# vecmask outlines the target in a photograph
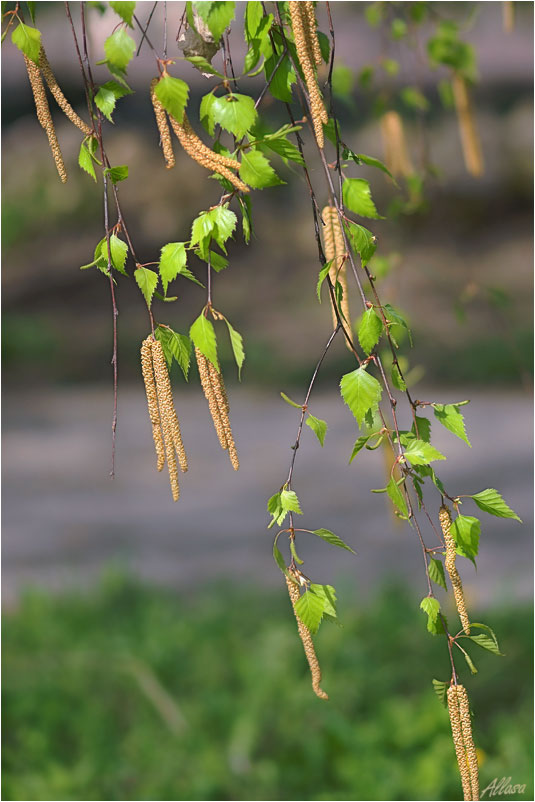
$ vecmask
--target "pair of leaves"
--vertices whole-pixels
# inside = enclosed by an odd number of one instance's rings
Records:
[[[304,625],[310,630],[311,634],[316,634],[323,618],[325,614],[335,620],[337,616],[336,607],[336,593],[334,587],[330,585],[313,584],[301,595],[295,605],[295,612]]]
[[[206,260],[210,253],[209,246],[212,239],[217,243],[224,253],[226,253],[225,243],[232,235],[236,227],[237,219],[235,213],[228,209],[228,203],[203,212],[193,221],[190,246],[198,245],[202,260]]]
[[[201,286],[203,286],[187,267],[187,258],[186,243],[182,242],[175,242],[164,245],[161,249],[161,254],[158,267],[165,296],[166,295],[169,283],[179,275],[181,275]]]
[[[438,630],[438,626],[440,623],[438,617],[440,610],[440,603],[435,597],[427,596],[420,602],[420,607],[427,615],[427,629],[433,634],[437,634]]]
[[[128,250],[127,244],[114,234],[110,234],[110,244],[111,266],[123,275],[127,275],[125,268],[125,264]],[[94,254],[94,259],[91,263],[81,266],[81,269],[87,269],[95,266],[106,275],[108,275],[108,249],[106,237],[100,240],[95,249]]]
[[[209,361],[219,370],[219,366],[217,354],[217,343],[214,325],[205,315],[203,311],[194,322],[190,328],[189,335],[194,344]],[[233,352],[238,368],[239,376],[241,379],[241,370],[245,359],[245,355],[242,336],[232,326],[227,318],[223,317],[228,329]]]
[[[289,512],[294,512],[297,514],[302,514],[299,501],[297,495],[294,491],[283,489],[270,498],[267,505],[267,511],[271,514],[272,519],[268,527],[269,529],[276,523],[280,526]]]
[[[110,80],[101,85],[94,98],[96,105],[105,117],[113,123],[112,114],[114,112],[117,100],[131,93],[130,89],[114,80]]]
[[[185,335],[176,332],[169,327],[160,325],[155,330],[155,336],[160,342],[169,367],[170,368],[174,359],[179,365],[187,382],[190,365],[191,351],[191,339]]]

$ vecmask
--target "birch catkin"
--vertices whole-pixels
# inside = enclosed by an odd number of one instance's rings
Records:
[[[317,81],[314,64],[316,55],[314,47],[314,38],[317,42],[314,11],[312,6],[311,12],[306,7],[306,3],[295,0],[290,0],[289,4],[291,26],[294,37],[297,55],[305,80],[309,95],[310,109],[316,140],[320,148],[324,148],[324,141],[323,124],[328,123],[328,117]]]
[[[163,153],[167,169],[172,169],[175,165],[175,158],[172,145],[171,136],[168,124],[165,110],[156,95],[154,90],[158,82],[158,78],[154,78],[151,83],[150,88],[150,94],[161,143]]]
[[[470,710],[467,692],[464,686],[458,684],[457,689],[461,727],[464,745],[470,775],[471,795],[471,800],[479,800],[479,775],[477,754],[473,739],[471,721]]]
[[[34,98],[38,120],[45,131],[47,135],[49,143],[56,167],[62,183],[67,182],[67,174],[58,140],[56,134],[39,68],[31,59],[24,55],[25,62]]]
[[[78,115],[67,100],[58,84],[47,58],[44,48],[41,48],[39,62],[42,74],[48,86],[58,105],[70,121],[87,136],[91,136],[93,131]]]
[[[230,424],[228,399],[222,375],[197,347],[195,352],[202,388],[209,405],[210,412],[221,447],[229,452],[229,457],[234,470],[239,470],[239,462],[236,448]]]
[[[310,0],[306,0],[303,2],[304,10],[306,37],[308,41],[310,52],[313,60],[317,66],[321,65],[322,61],[321,51],[317,34],[317,25],[314,8],[314,3]]]
[[[318,659],[315,650],[311,634],[309,630],[299,618],[295,610],[295,606],[300,597],[299,586],[286,576],[285,577],[292,606],[297,622],[299,635],[302,642],[311,673],[312,681],[312,687],[316,695],[322,699],[328,699],[328,695],[320,688],[321,678],[321,671]]]
[[[398,113],[394,111],[388,111],[381,117],[380,126],[385,161],[391,173],[395,176],[400,175],[406,177],[410,176],[414,174],[414,167],[411,160],[407,146],[404,131],[402,119]]]
[[[472,792],[471,775],[466,752],[459,704],[458,689],[463,686],[451,685],[447,692],[447,696],[448,708],[452,731],[452,737],[456,754],[462,784],[464,800],[472,800]]]
[[[334,260],[328,273],[334,288],[338,280],[342,288],[343,294],[340,306],[347,328],[351,329],[351,323],[348,292],[346,264],[347,256],[343,235],[337,211],[334,207],[327,206],[322,210],[324,249],[327,261]],[[332,309],[333,327],[337,328],[338,320],[334,306],[331,302]],[[344,337],[347,347],[351,350],[349,343]]]
[[[157,470],[161,472],[165,463],[165,456],[160,417],[158,406],[157,393],[153,367],[152,352],[152,337],[148,337],[143,342],[141,348],[141,363],[144,382],[150,419],[152,424],[153,436],[157,460]]]
[[[186,153],[202,167],[219,173],[228,180],[239,190],[243,192],[250,192],[249,187],[230,170],[234,169],[239,170],[240,164],[237,160],[218,154],[207,147],[195,133],[185,113],[181,124],[170,115],[169,118],[174,132]]]
[[[452,80],[452,85],[460,132],[466,170],[475,177],[480,177],[484,171],[484,164],[480,140],[476,125],[471,102],[466,81],[460,74],[455,73]]]
[[[443,535],[446,548],[445,566],[451,581],[456,605],[464,632],[468,635],[470,634],[470,625],[464,597],[463,586],[456,565],[456,544],[451,534],[451,524],[452,524],[450,512],[446,506],[441,506],[439,513],[439,519]]]

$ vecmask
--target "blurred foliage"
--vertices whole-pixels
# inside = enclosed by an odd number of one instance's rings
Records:
[[[447,653],[441,638],[423,635],[424,619],[406,589],[387,587],[369,607],[341,605],[342,628],[325,625],[316,640],[330,702],[318,701],[312,693],[307,668],[286,593],[214,587],[191,599],[143,586],[111,573],[99,589],[86,596],[72,594],[57,598],[34,592],[27,594],[16,611],[5,616],[3,630],[4,800],[264,799],[461,799],[447,713],[435,697],[429,678],[448,679]],[[482,789],[496,777],[511,776],[514,783],[527,783],[525,799],[533,798],[531,710],[532,620],[528,608],[494,610],[483,617],[494,626],[506,657],[500,659],[482,650],[473,655],[481,674],[469,679],[465,665],[459,667],[472,699],[476,743],[480,749]]]

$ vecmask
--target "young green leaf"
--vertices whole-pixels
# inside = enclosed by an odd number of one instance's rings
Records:
[[[435,627],[440,609],[440,604],[437,599],[428,596],[423,598],[420,604],[420,608],[428,615],[428,631],[434,632],[436,627]]]
[[[404,455],[413,465],[426,465],[433,461],[442,460],[446,459],[446,457],[430,444],[418,439],[414,439],[409,442],[409,444],[405,450]]]
[[[267,81],[271,78],[269,89],[270,94],[277,99],[287,103],[292,102],[292,86],[297,80],[288,55],[284,57],[278,67],[277,66],[279,55],[273,54],[264,62],[264,70]],[[272,74],[276,67],[276,72]]]
[[[240,176],[244,182],[253,188],[260,189],[267,187],[279,185],[286,183],[278,176],[270,164],[267,158],[263,155],[261,151],[255,148],[251,148],[251,150],[243,153],[240,170]]]
[[[458,642],[459,641],[455,641],[456,645],[460,650],[463,654],[466,662],[472,674],[477,674],[478,671],[470,656],[463,647],[462,648]]]
[[[432,405],[435,416],[440,423],[457,436],[464,441],[471,447],[471,445],[466,434],[463,415],[459,411],[459,406],[454,404],[449,404],[445,405],[433,403]]]
[[[191,341],[186,335],[180,334],[165,326],[158,326],[155,331],[155,336],[161,343],[169,367],[171,367],[173,358],[177,361],[187,382],[189,373],[191,350]]]
[[[115,167],[107,168],[104,171],[114,185],[123,180],[127,179],[129,174],[129,169],[127,165],[120,165]]]
[[[324,444],[325,437],[327,430],[327,424],[325,421],[314,416],[309,413],[307,418],[306,423],[313,431],[316,435],[321,446],[325,445]]]
[[[366,435],[359,437],[355,443],[349,462],[350,465],[354,459],[370,439],[372,435]]]
[[[405,392],[407,388],[398,366],[396,363],[393,363],[391,367],[391,375],[392,383],[396,389],[402,392]]]
[[[219,366],[217,356],[217,344],[215,332],[213,324],[201,313],[190,328],[189,335],[194,344],[201,352],[215,367],[219,372]]]
[[[356,155],[359,161],[365,165],[374,167],[380,170],[389,176],[396,183],[394,178],[392,174],[385,164],[380,160],[374,157],[371,157],[361,153],[357,154]]]
[[[157,98],[161,103],[164,108],[178,123],[182,123],[185,109],[187,103],[189,92],[188,85],[183,81],[166,74],[159,81],[154,90]]]
[[[110,0],[110,6],[122,19],[126,23],[131,27],[133,27],[133,17],[135,9],[136,2],[125,2]]]
[[[495,516],[505,518],[512,518],[522,523],[519,517],[507,504],[499,493],[494,489],[487,489],[468,497],[473,499],[481,510]]]
[[[446,590],[447,590],[444,568],[442,561],[432,558],[429,562],[429,576],[432,581],[441,586]]]
[[[253,98],[247,95],[237,94],[232,94],[219,97],[215,97],[210,107],[210,114],[214,123],[218,123],[223,129],[230,132],[238,139],[242,138],[254,124],[257,118],[257,114]]]
[[[128,34],[124,28],[120,27],[109,37],[105,40],[104,49],[107,62],[122,71],[124,71],[133,57],[136,47],[135,41]]]
[[[476,643],[481,647],[487,650],[496,655],[500,656],[504,656],[502,652],[499,649],[497,642],[486,634],[481,634],[477,635],[473,635],[469,636],[472,641]]]
[[[265,140],[257,145],[263,150],[268,149],[278,154],[282,158],[285,163],[289,160],[297,163],[301,165],[305,164],[303,157],[299,149],[285,138],[271,138]]]
[[[430,421],[426,418],[419,416],[415,416],[415,420],[411,428],[411,432],[418,438],[426,442],[430,442],[431,429],[431,425]]]
[[[186,243],[180,242],[175,242],[164,245],[161,249],[161,255],[158,267],[165,295],[167,294],[168,284],[180,274],[200,285],[203,286],[188,269],[186,265],[187,260]]]
[[[32,61],[38,65],[39,61],[41,46],[41,32],[37,29],[20,22],[11,35],[12,42]]]
[[[324,614],[330,615],[331,617],[336,618],[337,617],[336,604],[336,592],[334,587],[330,585],[326,585],[311,583],[310,586],[310,591],[321,598],[324,604]]]
[[[110,237],[110,248],[112,265],[116,270],[126,276],[125,264],[128,251],[128,247],[126,243],[119,238],[113,233]],[[107,249],[106,240],[104,239],[101,248],[102,256],[107,259]]]
[[[349,210],[362,217],[378,219],[384,219],[378,212],[372,199],[371,194],[370,186],[367,180],[359,178],[346,178],[343,183],[343,198],[344,204]]]
[[[282,572],[286,575],[287,571],[286,565],[282,554],[279,549],[276,542],[274,542],[273,547],[273,556],[276,563]]]
[[[115,81],[110,80],[99,87],[94,99],[96,104],[99,109],[110,122],[113,122],[112,118],[112,114],[115,108],[117,100],[124,96],[131,94],[130,90]]]
[[[475,517],[463,515],[458,515],[452,523],[451,530],[451,534],[456,544],[458,553],[473,561],[478,552],[481,527],[480,521]]]
[[[225,321],[227,325],[234,357],[238,367],[238,375],[241,380],[241,371],[245,357],[245,353],[243,347],[243,340],[241,334],[235,330],[227,319],[225,317]]]
[[[80,167],[92,177],[96,181],[97,180],[94,166],[92,157],[88,149],[85,139],[81,144],[78,159],[78,163]]]
[[[219,42],[222,35],[225,30],[234,18],[235,12],[235,2],[193,2],[195,10],[208,27],[213,37],[215,42]]]
[[[280,501],[282,509],[287,512],[294,512],[298,514],[302,514],[302,512],[297,495],[295,491],[287,490],[283,490],[280,494]]]
[[[158,277],[157,273],[147,268],[139,267],[134,272],[135,279],[144,297],[149,309],[151,305],[153,296],[158,282]]]
[[[387,319],[389,323],[393,323],[402,327],[407,331],[409,339],[411,346],[413,345],[412,336],[410,329],[406,321],[400,313],[389,304],[385,304],[383,308]]]
[[[434,690],[439,700],[444,707],[447,708],[447,690],[449,686],[449,682],[440,681],[433,678],[432,682]]]
[[[391,476],[386,488],[387,493],[393,503],[395,508],[401,513],[401,515],[407,519],[409,518],[409,513],[406,501],[402,491],[396,481]]]
[[[364,311],[358,329],[358,339],[365,353],[370,354],[377,344],[382,333],[383,325],[381,320],[372,307]]]
[[[316,290],[318,300],[321,304],[321,288],[329,272],[331,266],[334,260],[331,259],[323,266],[319,273],[318,278]]]
[[[295,612],[304,625],[309,629],[313,635],[317,632],[325,610],[325,599],[309,590],[306,590],[299,598],[295,605]]]
[[[368,264],[376,249],[376,237],[365,227],[353,222],[349,222],[345,224],[346,232],[350,241],[351,246],[354,251],[358,253],[361,259],[361,263],[363,268]]]
[[[226,252],[224,248],[224,244],[232,235],[235,230],[237,223],[237,217],[235,213],[228,209],[228,204],[217,206],[209,212],[214,225],[212,236],[220,247]]]
[[[382,390],[380,383],[372,376],[366,372],[366,367],[363,366],[343,376],[340,383],[341,393],[343,398],[355,417],[359,426],[363,423],[366,414],[369,410],[373,413],[378,407],[381,398]]]
[[[354,554],[354,550],[342,540],[339,536],[328,530],[324,528],[321,528],[317,530],[313,530],[312,533],[316,535],[322,539],[326,542],[332,545],[346,550]]]

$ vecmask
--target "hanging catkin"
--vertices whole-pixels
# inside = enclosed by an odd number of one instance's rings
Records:
[[[286,576],[285,577],[292,606],[297,622],[299,635],[302,642],[307,659],[310,668],[314,693],[321,699],[328,699],[328,695],[320,688],[321,678],[321,671],[318,659],[315,650],[311,634],[309,630],[299,618],[295,610],[295,606],[300,597],[299,586]]]
[[[322,64],[322,58],[321,51],[317,34],[317,23],[315,15],[313,0],[305,0],[303,3],[305,15],[304,15],[306,22],[304,26],[305,28],[307,42],[311,56],[317,67]]]
[[[154,375],[152,355],[152,338],[150,336],[143,341],[141,348],[141,363],[144,382],[150,419],[152,424],[153,436],[157,460],[157,470],[161,472],[165,463],[165,456],[160,417],[158,406],[157,393]]]
[[[471,719],[469,703],[466,688],[461,685],[457,685],[457,694],[462,732],[463,741],[470,775],[471,795],[471,800],[479,800],[479,775],[477,754],[473,739],[471,723]]]
[[[175,158],[172,145],[171,136],[167,120],[166,112],[157,97],[154,91],[159,79],[155,78],[151,81],[150,90],[150,94],[161,143],[163,153],[167,169],[172,169],[175,165]]]
[[[320,148],[324,148],[324,140],[323,125],[329,121],[318,84],[314,64],[315,59],[314,38],[317,42],[314,9],[311,9],[312,19],[311,23],[310,12],[306,7],[306,3],[294,0],[290,0],[289,5],[291,25],[298,58],[305,80],[309,96],[311,117],[317,142]]]
[[[471,774],[468,762],[467,752],[465,747],[458,694],[458,689],[463,686],[451,685],[447,692],[447,696],[448,708],[452,731],[452,737],[456,754],[462,784],[464,800],[472,800],[472,793]]]
[[[451,524],[452,524],[450,512],[446,506],[442,506],[439,511],[439,519],[443,535],[446,548],[445,566],[451,581],[456,605],[464,632],[468,635],[470,634],[470,624],[465,602],[462,583],[456,565],[456,544],[451,532]]]
[[[468,172],[476,177],[480,177],[484,171],[484,166],[481,145],[466,81],[460,74],[454,73],[452,80],[452,85],[460,132],[465,165]]]
[[[44,48],[41,48],[39,62],[42,74],[49,88],[57,103],[69,120],[87,136],[91,136],[93,131],[78,115],[67,100],[58,84],[47,58]]]
[[[195,354],[202,388],[208,403],[210,412],[221,447],[229,452],[229,457],[234,470],[239,470],[239,461],[229,419],[229,406],[222,375],[202,353],[199,349],[195,347]]]
[[[249,187],[228,168],[239,170],[241,164],[236,160],[216,153],[207,147],[194,132],[184,112],[183,122],[179,123],[170,115],[171,126],[183,148],[190,157],[200,165],[205,168],[219,173],[228,180],[239,190],[243,192],[250,192]]]
[[[405,178],[414,174],[414,168],[409,153],[406,142],[402,120],[399,114],[394,111],[388,111],[381,117],[380,126],[385,161],[391,173],[395,176],[401,175]]]
[[[329,275],[334,288],[337,280],[342,287],[343,295],[340,306],[343,315],[345,328],[351,330],[351,320],[350,315],[346,265],[347,255],[342,231],[337,210],[333,207],[327,206],[322,210],[324,249],[327,261],[334,260],[329,271]],[[336,328],[338,321],[334,306],[331,302],[332,309],[333,327]],[[348,342],[344,337],[347,347],[351,350]]]
[[[38,120],[46,133],[59,176],[63,184],[67,181],[67,174],[51,115],[40,71],[36,64],[24,54],[25,63],[34,98]]]

